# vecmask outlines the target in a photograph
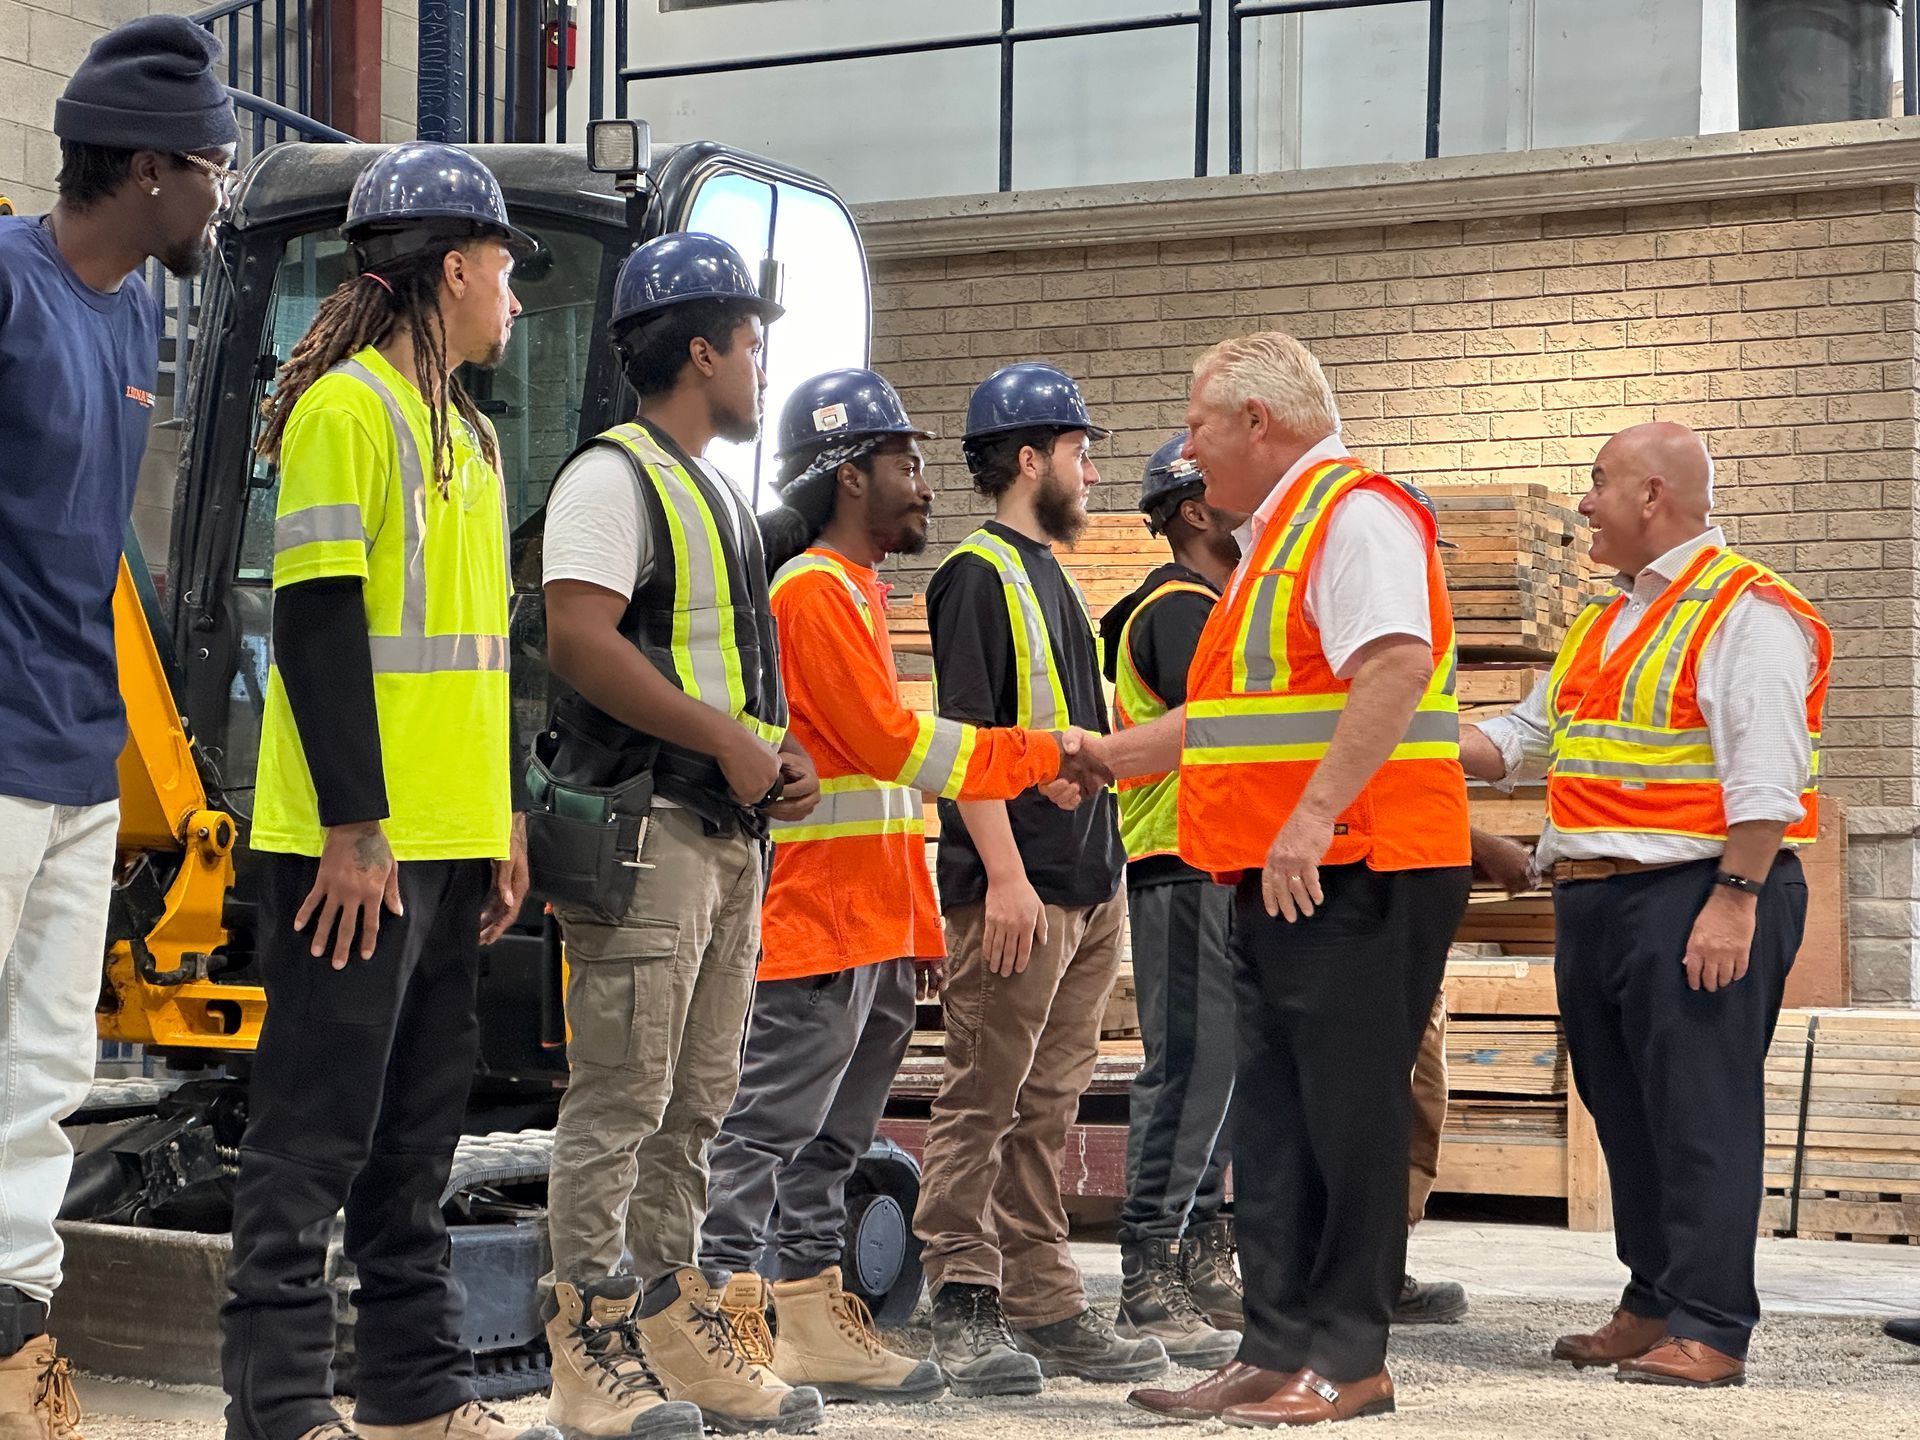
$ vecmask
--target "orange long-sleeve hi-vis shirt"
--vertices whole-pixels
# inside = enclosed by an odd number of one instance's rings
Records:
[[[922,792],[962,800],[1005,799],[1056,778],[1061,760],[1057,738],[1051,732],[975,727],[916,713],[903,705],[885,621],[883,592],[873,571],[818,546],[782,566],[770,590],[791,714],[791,732],[812,757],[822,781],[822,802],[806,820],[773,825],[774,859],[763,915],[762,980],[800,979],[896,958],[937,959],[946,953],[926,855]]]

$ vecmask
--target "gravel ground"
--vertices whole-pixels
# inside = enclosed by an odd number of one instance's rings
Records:
[[[1481,1302],[1463,1325],[1406,1331],[1395,1336],[1392,1361],[1399,1392],[1399,1414],[1355,1423],[1357,1434],[1393,1434],[1437,1440],[1689,1440],[1920,1440],[1920,1352],[1880,1336],[1878,1321],[1796,1316],[1768,1319],[1756,1337],[1751,1359],[1753,1377],[1744,1389],[1699,1393],[1617,1383],[1608,1372],[1574,1373],[1546,1358],[1553,1335],[1603,1320],[1605,1307],[1544,1300],[1500,1299]],[[943,1402],[904,1408],[832,1406],[820,1433],[923,1440],[995,1440],[1011,1436],[1069,1440],[1116,1440],[1155,1431],[1168,1435],[1229,1433],[1224,1425],[1182,1426],[1156,1420],[1122,1405],[1123,1388],[1050,1380],[1046,1394],[1033,1400]],[[217,1397],[211,1391],[158,1391],[138,1386],[89,1384],[87,1440],[221,1440]],[[506,1407],[515,1418],[540,1419],[544,1402],[529,1398]],[[922,1330],[892,1337],[905,1348],[926,1343]]]

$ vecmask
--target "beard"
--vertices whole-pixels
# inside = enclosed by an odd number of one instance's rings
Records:
[[[916,556],[925,551],[929,543],[928,521],[915,525],[912,517],[903,519],[897,528],[891,541],[884,548],[886,554],[893,555]]]
[[[1050,462],[1034,498],[1035,520],[1051,540],[1073,548],[1090,522],[1080,489],[1061,481]]]
[[[468,362],[481,369],[490,370],[498,367],[503,361],[506,355],[507,345],[505,341],[498,341],[489,346],[481,358]]]
[[[203,270],[210,251],[209,237],[203,233],[190,241],[183,242],[168,249],[157,257],[168,272],[179,279],[190,280],[198,277]]]
[[[726,442],[743,444],[753,442],[759,436],[760,424],[756,403],[755,411],[744,415],[733,409],[716,409],[713,415],[714,431],[717,438]]]

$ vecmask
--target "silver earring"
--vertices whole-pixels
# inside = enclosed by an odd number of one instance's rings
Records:
[[[161,192],[158,186],[150,189],[150,194],[155,197],[159,196]]]

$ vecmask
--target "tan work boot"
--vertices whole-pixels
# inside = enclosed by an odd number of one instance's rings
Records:
[[[675,1289],[670,1303],[637,1321],[644,1356],[671,1399],[689,1401],[698,1406],[708,1427],[724,1434],[773,1429],[788,1434],[811,1432],[821,1422],[823,1402],[817,1389],[788,1387],[765,1364],[749,1358],[747,1352],[772,1354],[758,1334],[739,1334],[722,1308],[722,1296],[697,1269],[684,1268],[662,1283]],[[736,1312],[744,1317],[751,1305],[749,1281],[735,1288]],[[761,1333],[766,1323],[761,1311]]]
[[[360,1432],[354,1429],[345,1420],[333,1420],[321,1424],[303,1433],[299,1440],[362,1440]]]
[[[398,1425],[383,1425],[355,1421],[357,1433],[363,1440],[560,1440],[559,1433],[545,1423],[524,1427],[506,1420],[498,1411],[478,1400],[472,1400],[451,1411],[430,1418]]]
[[[67,1360],[57,1355],[53,1338],[44,1334],[28,1340],[17,1353],[0,1359],[0,1440],[84,1440],[77,1426],[81,1413]]]
[[[546,1332],[552,1357],[552,1385],[546,1419],[568,1440],[699,1440],[703,1430],[700,1410],[690,1403],[670,1401],[643,1357],[634,1319],[639,1287],[631,1276],[612,1277],[581,1288],[565,1283],[555,1284],[553,1298],[557,1313],[547,1322]]]
[[[905,1403],[930,1400],[945,1391],[946,1379],[937,1364],[894,1353],[882,1344],[868,1308],[858,1296],[845,1292],[837,1265],[812,1278],[777,1282],[772,1288],[777,1324],[772,1370],[787,1384],[815,1386],[825,1399]]]
[[[721,1291],[719,1299],[720,1312],[732,1331],[736,1351],[745,1361],[769,1369],[773,1367],[775,1355],[774,1340],[766,1318],[771,1296],[768,1281],[756,1272],[742,1271],[730,1275]]]

